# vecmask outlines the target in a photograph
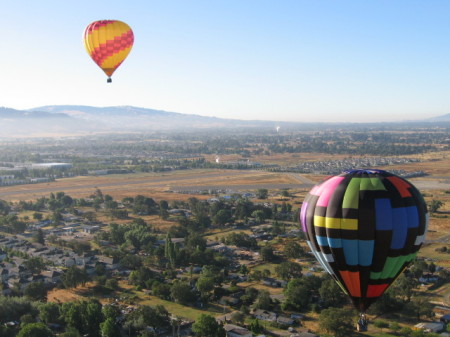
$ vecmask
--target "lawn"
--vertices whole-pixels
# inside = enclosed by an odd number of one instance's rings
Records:
[[[212,316],[216,316],[224,314],[223,307],[217,305],[215,306],[210,305],[204,310],[183,305],[173,302],[161,299],[157,297],[145,294],[136,290],[135,293],[138,297],[140,299],[139,304],[142,305],[149,305],[151,306],[162,305],[173,315],[178,317],[182,317],[191,320],[195,320],[202,314],[208,314]],[[225,313],[229,312],[227,310]]]

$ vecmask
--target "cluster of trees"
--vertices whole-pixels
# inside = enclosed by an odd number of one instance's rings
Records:
[[[171,219],[178,222],[183,226],[194,231],[204,231],[212,225],[223,226],[228,223],[241,220],[246,221],[250,218],[254,218],[257,222],[261,223],[268,219],[281,220],[293,220],[292,205],[284,201],[281,205],[274,204],[269,207],[262,204],[256,204],[246,198],[237,195],[229,201],[221,200],[214,202],[203,201],[193,197],[186,202],[180,201],[175,201],[170,204],[165,200],[160,200],[158,204],[153,198],[141,195],[123,198],[120,203],[107,194],[104,195],[99,188],[88,198],[73,198],[63,192],[51,193],[49,197],[42,197],[34,201],[19,201],[15,206],[16,211],[33,210],[33,220],[43,220],[43,212],[47,213],[46,218],[52,221],[56,227],[63,219],[62,213],[67,212],[84,217],[89,221],[95,221],[97,212],[101,209],[109,213],[112,218],[121,219],[128,219],[130,214],[141,215],[159,214],[164,219]],[[10,227],[9,232],[14,233],[21,233],[26,227],[25,223],[19,221],[18,217],[8,216],[12,205],[0,199],[0,225]],[[181,212],[174,217],[169,214],[170,209],[181,209],[188,210],[192,213],[192,217],[187,218],[185,213]],[[268,192],[265,188],[258,192],[260,198],[266,198]],[[78,212],[78,207],[92,207],[93,211]],[[28,216],[23,220],[29,220]]]
[[[102,305],[98,300],[94,299],[61,303],[31,301],[27,298],[11,297],[0,297],[0,335],[7,337],[12,336],[31,337],[52,337],[57,332],[59,336],[68,337],[77,337],[85,335],[96,337],[119,337],[124,335],[131,336],[153,336],[162,329],[169,331],[176,322],[172,321],[170,313],[161,305],[153,306],[142,305],[128,313],[124,313],[121,307],[113,305]],[[7,322],[20,322],[20,326],[8,325]]]

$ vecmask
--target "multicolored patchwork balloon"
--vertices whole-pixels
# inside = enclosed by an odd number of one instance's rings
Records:
[[[92,23],[87,26],[84,32],[84,45],[88,53],[94,61],[105,73],[108,77],[107,82],[112,82],[111,77],[115,70],[118,68],[128,55],[134,43],[134,35],[132,30],[126,23],[116,20],[100,20]]]
[[[420,192],[409,182],[393,174],[380,170],[353,170],[329,178],[312,188],[303,203],[300,214],[300,220],[303,230],[306,234],[308,244],[317,259],[327,271],[350,297],[356,309],[363,313],[392,283],[415,257],[425,238],[428,225],[428,215],[426,205]]]

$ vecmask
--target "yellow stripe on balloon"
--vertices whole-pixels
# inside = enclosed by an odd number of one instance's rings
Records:
[[[127,56],[131,49],[131,47],[129,47],[112,55],[104,60],[104,61],[101,65],[101,67],[108,76],[111,76],[116,69],[118,65],[118,63],[123,62],[124,58]]]

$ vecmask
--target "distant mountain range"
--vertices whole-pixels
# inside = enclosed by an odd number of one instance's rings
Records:
[[[426,119],[423,121],[434,122],[449,122],[450,120],[450,113],[445,115],[429,118],[430,119]]]
[[[227,128],[274,128],[279,125],[283,130],[316,125],[320,123],[300,123],[252,120],[254,121],[229,119],[210,117],[128,106],[98,107],[71,105],[55,105],[38,107],[28,110],[17,110],[9,108],[0,108],[0,136],[18,136],[75,135],[88,134],[94,132],[120,132],[177,130]],[[450,122],[450,114],[416,121],[398,122],[411,124],[422,123],[435,123]]]

